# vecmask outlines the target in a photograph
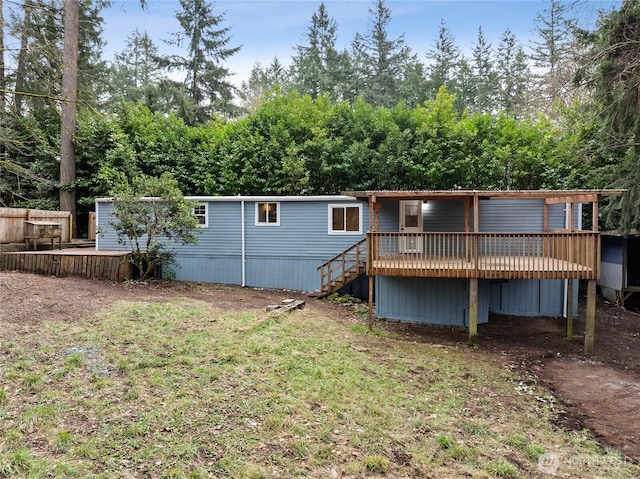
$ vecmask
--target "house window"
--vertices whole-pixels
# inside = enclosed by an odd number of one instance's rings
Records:
[[[193,214],[197,219],[200,226],[204,227],[208,227],[208,207],[207,203],[199,203],[198,205],[194,206],[193,210]]]
[[[279,209],[279,202],[257,202],[256,205],[256,220],[255,222],[256,226],[279,226],[280,222]]]
[[[329,205],[329,234],[362,234],[362,205]]]

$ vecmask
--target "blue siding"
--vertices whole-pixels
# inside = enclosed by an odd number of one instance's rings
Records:
[[[543,214],[544,200],[528,199],[526,200],[481,200],[479,206],[479,231],[484,232],[543,232]],[[428,232],[465,232],[464,213],[464,200],[428,200],[423,207],[423,231]],[[399,221],[399,201],[386,201],[381,203],[380,218],[380,231],[385,232],[398,231]],[[548,222],[550,229],[565,229],[565,204],[560,204],[549,205]],[[470,212],[471,227],[473,231],[473,218]],[[576,219],[578,214],[578,208],[574,208]]]
[[[564,300],[565,280],[505,280],[505,281],[491,281],[490,306],[490,311],[499,314],[526,316],[541,316],[562,317],[564,312]],[[577,313],[578,301],[578,282],[574,281],[573,311]]]
[[[429,200],[423,207],[423,230],[426,232],[465,232],[464,209],[464,201],[450,200],[437,200],[433,201]]]
[[[539,232],[543,230],[543,200],[481,200],[479,207],[479,230],[482,232]]]
[[[300,291],[318,291],[320,287],[320,275],[316,268],[324,261],[316,259],[286,258],[266,258],[250,257],[246,263],[246,286],[283,289],[288,289]]]
[[[125,251],[131,249],[126,245],[122,245],[118,243],[117,235],[113,229],[108,223],[114,220],[113,216],[111,215],[112,207],[111,203],[98,202],[96,205],[97,227],[99,232],[96,236],[97,250],[108,250]]]
[[[364,238],[368,225],[368,210],[365,204],[349,198],[323,199],[281,199],[270,197],[263,201],[280,201],[280,226],[255,226],[255,210],[256,200],[244,200],[245,254],[245,282],[246,286],[312,291],[320,290],[320,278],[317,266]],[[208,205],[208,226],[203,228],[197,245],[172,245],[179,267],[175,269],[176,279],[182,280],[242,284],[242,197],[205,201]],[[329,204],[338,205],[361,206],[363,232],[359,234],[329,234]],[[96,205],[98,216],[98,224],[104,231],[98,238],[98,248],[102,250],[127,250],[127,246],[119,245],[115,233],[107,224],[112,218],[110,214],[112,203],[100,201]]]
[[[175,269],[176,279],[187,281],[206,282],[232,284],[241,284],[242,280],[241,267],[241,256],[231,256],[222,258],[209,255],[188,255],[184,254],[177,256],[179,267]]]
[[[423,206],[423,231],[428,232],[464,232],[464,202],[453,200],[429,200]],[[385,201],[381,203],[379,232],[395,232],[399,231],[399,201]]]
[[[376,278],[376,315],[382,317],[391,319],[461,327],[468,326],[469,280],[460,279],[388,277],[381,276]],[[478,323],[484,323],[488,321],[489,300],[489,290],[487,282],[479,280],[478,301]]]
[[[393,201],[386,201],[381,203],[381,207],[379,217],[379,231],[384,232],[399,232],[399,202]]]
[[[354,201],[348,206],[362,206],[363,220],[363,234],[329,234],[329,205],[340,205],[348,203],[346,201],[303,201],[297,202],[289,201],[280,203],[280,226],[255,226],[255,202],[245,202],[245,223],[246,253],[248,257],[267,258],[315,258],[321,263],[352,245],[364,237],[368,226],[368,210],[364,204]],[[239,214],[238,212],[236,229],[239,233]]]
[[[615,236],[601,235],[601,258],[602,262],[620,265],[623,263],[623,245],[624,239],[619,236]]]

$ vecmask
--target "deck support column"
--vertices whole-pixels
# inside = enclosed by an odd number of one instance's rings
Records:
[[[374,301],[373,303],[374,287],[374,276],[369,275],[368,280],[368,326],[371,331],[373,328],[373,307]]]
[[[594,350],[596,304],[596,280],[589,280],[587,286],[586,309],[585,337],[584,350],[584,355],[594,355]]]
[[[574,285],[574,280],[568,278],[567,283],[567,294],[566,315],[567,313],[566,322],[566,336],[568,339],[572,339],[573,333],[573,307]]]
[[[471,278],[469,281],[469,344],[474,346],[477,342],[477,331],[478,309],[478,278]]]

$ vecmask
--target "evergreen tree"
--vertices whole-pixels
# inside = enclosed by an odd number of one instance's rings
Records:
[[[0,0],[0,116],[0,132],[3,129],[5,116],[5,96],[6,92],[5,69],[5,46],[4,37],[5,33],[4,12],[4,2]],[[0,155],[4,153],[4,151],[0,150]],[[0,148],[4,148],[1,145]]]
[[[173,55],[165,59],[164,65],[172,70],[179,70],[186,74],[184,83],[186,90],[196,107],[193,116],[184,116],[185,121],[192,123],[200,123],[211,119],[214,113],[231,117],[239,112],[232,102],[235,88],[228,79],[233,74],[223,65],[224,61],[238,52],[241,47],[230,47],[229,27],[221,27],[225,14],[215,15],[213,11],[214,5],[204,0],[180,0],[180,9],[176,14],[182,31],[174,34],[174,39],[167,43],[181,47],[186,43],[187,49],[186,56]],[[184,110],[183,115],[189,114]]]
[[[75,148],[73,137],[76,131],[77,115],[78,81],[78,55],[79,33],[79,0],[66,0],[64,7],[64,42],[62,62],[61,96],[60,100],[61,110],[60,159],[59,175],[60,185],[59,196],[60,210],[69,211],[71,216],[72,229],[71,233],[73,237],[77,237],[76,192],[76,171]]]
[[[530,83],[531,75],[527,62],[527,58],[523,48],[517,41],[516,37],[509,28],[503,32],[497,49],[496,70],[498,87],[497,98],[497,107],[506,113],[517,117],[521,117],[525,104],[525,97],[529,83]]]
[[[434,99],[438,91],[441,86],[445,86],[450,92],[455,91],[454,83],[460,59],[460,49],[456,46],[454,37],[443,19],[440,25],[437,37],[433,46],[427,53],[427,58],[429,61],[429,80],[431,84],[431,95]]]
[[[632,228],[640,228],[640,88],[640,3],[634,0],[625,0],[620,9],[610,13],[601,20],[600,27],[595,33],[592,57],[594,63],[592,83],[598,103],[599,114],[601,121],[600,150],[599,155],[605,159],[598,173],[598,186],[611,186],[629,189],[620,200],[613,203],[608,210],[610,226],[628,230]]]
[[[540,72],[537,76],[537,89],[536,94],[542,101],[539,107],[544,110],[550,112],[555,102],[568,102],[571,93],[573,73],[570,68],[573,56],[572,51],[577,25],[575,18],[568,17],[571,5],[560,0],[549,0],[549,6],[543,12],[538,13],[534,21],[538,35],[538,39],[532,42],[532,48],[531,59],[534,65]]]
[[[118,97],[128,101],[140,101],[151,107],[151,100],[163,76],[162,70],[159,63],[159,50],[147,32],[141,32],[136,29],[127,39],[126,45],[123,51],[114,55],[114,61],[110,69],[110,93],[112,98]]]
[[[493,53],[491,43],[487,40],[481,27],[479,27],[477,40],[472,51],[472,65],[475,88],[475,97],[473,105],[473,111],[484,113],[489,113],[495,110],[497,83],[497,77],[493,63]]]
[[[377,0],[373,8],[369,8],[370,20],[370,29],[365,35],[357,34],[352,43],[353,56],[355,60],[355,74],[363,80],[356,84],[356,90],[370,104],[376,106],[394,106],[400,99],[400,93],[402,86],[402,80],[406,73],[407,68],[417,60],[405,44],[403,35],[394,40],[389,38],[387,28],[391,18],[391,11],[385,4],[385,0]]]
[[[429,98],[429,83],[427,77],[425,65],[416,59],[408,64],[400,85],[399,95],[409,107],[414,107],[423,103]]]
[[[269,92],[276,88],[283,92],[289,88],[289,74],[276,56],[267,68],[262,67],[259,62],[254,65],[250,73],[248,80],[242,82],[239,94],[242,103],[242,107],[245,112],[252,113],[258,109],[262,101],[266,99]]]
[[[7,144],[7,156],[12,165],[22,171],[24,177],[34,179],[33,187],[23,189],[29,193],[18,200],[19,205],[58,207],[58,202],[53,200],[51,190],[59,181],[66,186],[60,195],[66,199],[61,207],[74,212],[76,203],[71,194],[75,186],[74,162],[72,139],[75,132],[75,113],[76,103],[93,105],[102,92],[105,83],[102,73],[104,64],[100,59],[102,19],[99,14],[105,2],[67,2],[66,12],[58,1],[28,0],[18,9],[13,9],[10,14],[9,33],[20,41],[20,48],[13,53],[13,64],[17,68],[7,79],[7,87],[15,92],[6,123],[7,133],[13,140]],[[67,15],[67,32],[63,24],[63,10]],[[63,86],[63,74],[69,74]],[[66,47],[63,56],[63,41]],[[29,179],[22,186],[29,184]]]
[[[329,17],[325,6],[322,2],[317,11],[312,15],[311,24],[304,35],[307,43],[296,47],[297,53],[294,57],[291,69],[292,75],[292,86],[303,94],[309,94],[314,100],[324,93],[328,93],[334,98],[339,100],[342,96],[342,87],[344,80],[343,64],[341,54],[335,49],[337,25],[335,21]]]
[[[477,103],[478,89],[478,85],[474,70],[467,58],[461,57],[458,61],[456,69],[456,75],[451,83],[452,93],[455,93],[454,109],[461,114],[465,109],[475,111]]]

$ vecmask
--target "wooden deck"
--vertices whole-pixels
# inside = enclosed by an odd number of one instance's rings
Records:
[[[481,256],[477,258],[477,264],[460,257],[425,257],[416,259],[410,255],[398,255],[383,257],[373,261],[373,273],[377,275],[390,276],[439,277],[460,278],[501,279],[579,279],[593,275],[593,269],[583,265],[552,257],[504,256]]]
[[[131,276],[131,265],[128,260],[129,253],[124,251],[98,251],[85,248],[71,248],[59,250],[8,252],[0,254],[0,270],[9,270],[61,277],[75,276],[121,282]]]
[[[491,279],[597,279],[599,272],[599,234],[592,232],[554,233],[372,233],[368,234],[368,249],[367,272],[370,276],[380,275],[389,276],[468,278]]]

